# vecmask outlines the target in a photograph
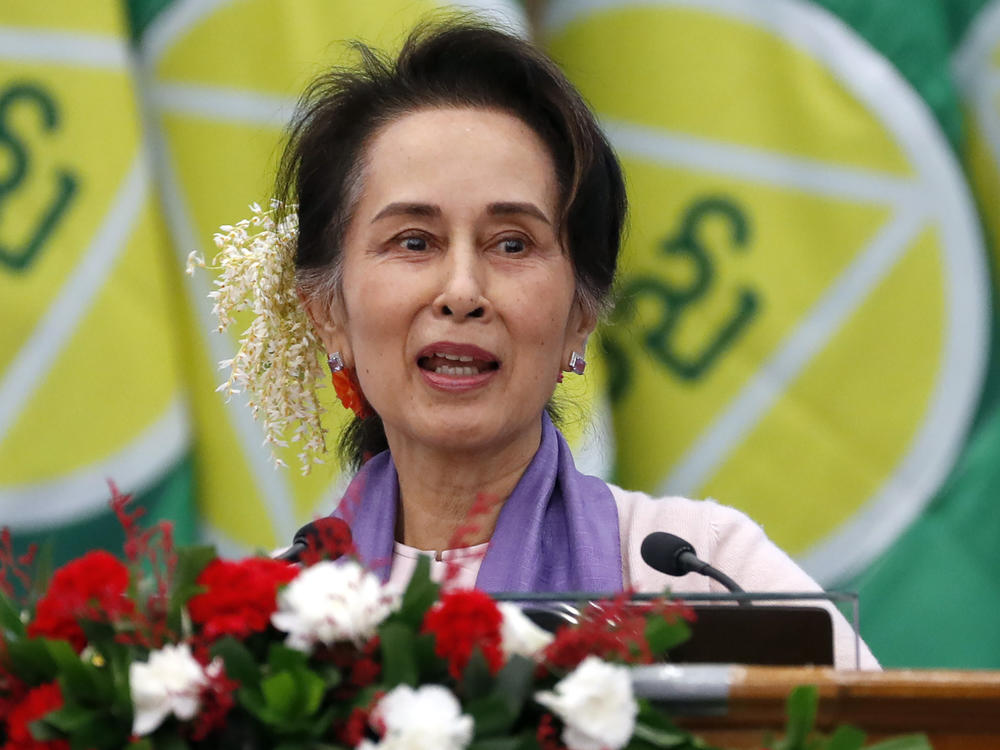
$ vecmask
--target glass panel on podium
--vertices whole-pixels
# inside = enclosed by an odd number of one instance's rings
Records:
[[[737,664],[773,666],[832,666],[834,662],[833,612],[839,612],[852,627],[854,635],[851,659],[856,668],[860,668],[857,593],[835,592],[763,592],[680,594],[675,596],[695,611],[691,640],[670,651],[670,663]],[[496,594],[495,599],[516,602],[535,623],[552,632],[563,624],[575,622],[583,605],[589,602],[606,601],[614,597],[590,592],[572,592],[565,594],[528,593]],[[651,601],[659,596],[642,594],[632,596],[632,601]]]

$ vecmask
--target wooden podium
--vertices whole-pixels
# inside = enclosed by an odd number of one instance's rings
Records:
[[[870,741],[895,735],[924,732],[935,750],[1000,750],[1000,671],[892,670],[881,672],[838,671],[828,668],[730,666],[728,674],[728,695],[714,705],[712,716],[684,716],[683,704],[674,709],[682,724],[712,743],[729,748],[759,748],[763,731],[780,732],[785,726],[785,702],[793,687],[806,684],[817,685],[820,697],[816,727],[824,732],[846,722],[868,732]]]

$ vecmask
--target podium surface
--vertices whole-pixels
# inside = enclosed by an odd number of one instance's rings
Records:
[[[924,732],[935,750],[1000,750],[1000,671],[935,670],[840,671],[829,668],[797,667],[761,667],[733,665],[729,667],[728,693],[712,710],[712,715],[685,716],[683,704],[675,708],[679,722],[713,744],[735,748],[759,748],[763,731],[780,732],[785,726],[785,702],[792,689],[799,685],[816,685],[819,691],[817,729],[827,732],[841,724],[852,724],[868,733],[870,741],[897,735]]]

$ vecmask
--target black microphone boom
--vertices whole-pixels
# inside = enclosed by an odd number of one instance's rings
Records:
[[[645,537],[641,546],[641,558],[653,568],[668,575],[680,576],[693,572],[712,578],[734,593],[743,593],[743,589],[730,577],[698,558],[692,545],[678,536],[665,532],[653,532]]]

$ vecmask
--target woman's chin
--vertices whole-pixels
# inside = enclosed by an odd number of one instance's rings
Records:
[[[412,417],[402,429],[394,430],[391,425],[386,425],[391,445],[400,438],[415,446],[454,455],[482,453],[488,455],[503,453],[505,448],[523,440],[527,443],[534,440],[534,450],[540,435],[540,420],[530,420],[525,424],[520,424],[521,420],[511,420],[510,409],[497,409],[494,415],[489,414],[491,408],[479,403],[466,408],[456,407],[433,410],[421,419]]]

